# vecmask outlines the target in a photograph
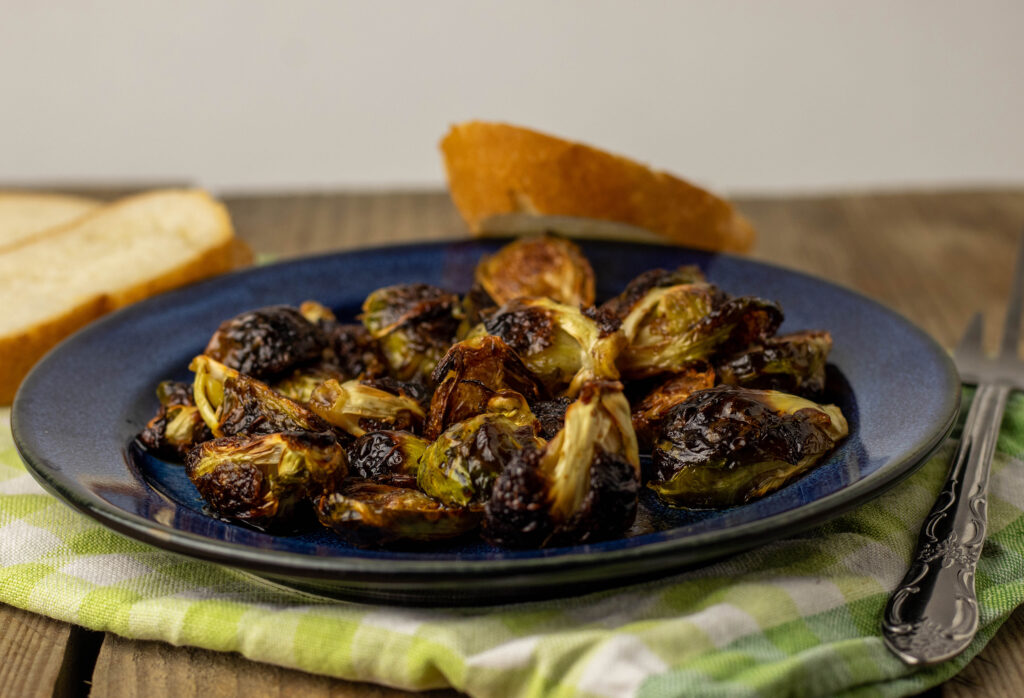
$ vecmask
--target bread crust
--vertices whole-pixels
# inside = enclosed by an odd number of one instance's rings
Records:
[[[246,245],[233,237],[233,230],[227,208],[204,192],[197,192],[209,200],[213,214],[218,218],[217,227],[228,236],[211,247],[201,250],[184,262],[140,283],[109,293],[98,293],[56,317],[46,318],[29,328],[0,338],[0,405],[11,403],[19,385],[34,364],[46,353],[66,337],[91,322],[112,311],[147,297],[244,266],[251,261],[251,252]],[[109,214],[113,210],[131,202],[128,198],[87,214],[67,227],[77,226],[85,219]],[[156,192],[129,198],[134,200],[160,193]],[[48,231],[46,238],[52,237]]]
[[[626,223],[656,232],[677,244],[703,249],[742,252],[751,248],[756,236],[754,229],[727,201],[670,174],[656,171],[634,161],[581,144],[507,124],[475,121],[454,125],[440,143],[452,199],[472,231],[479,234],[482,220],[494,215],[513,213],[578,216]]]

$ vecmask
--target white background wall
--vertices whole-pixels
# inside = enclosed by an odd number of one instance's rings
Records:
[[[620,2],[585,0],[341,2],[218,0],[185,2],[0,0],[0,182],[187,178],[221,190],[245,188],[440,186],[443,176],[435,144],[451,122],[475,117],[511,121],[596,144],[727,191],[808,190],[930,184],[1024,183],[1024,4],[1018,0],[949,1],[943,0]]]

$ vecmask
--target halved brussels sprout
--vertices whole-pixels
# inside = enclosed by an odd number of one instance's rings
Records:
[[[619,358],[619,367],[628,378],[641,378],[677,371],[679,366],[696,359],[706,359],[717,351],[730,351],[765,339],[773,334],[783,319],[781,308],[775,303],[751,297],[725,298],[713,285],[698,283],[652,289],[635,304],[622,322],[622,330],[629,342]]]
[[[448,506],[462,507],[485,502],[490,496],[493,483],[514,453],[524,448],[543,444],[535,437],[532,427],[520,427],[505,417],[497,414],[481,414],[453,425],[443,432],[426,450],[420,458],[417,481],[423,491]]]
[[[215,437],[245,433],[271,433],[281,431],[327,431],[330,427],[306,407],[276,392],[264,383],[232,369],[203,354],[193,358],[190,369],[195,372],[193,391],[200,415]]]
[[[430,443],[408,432],[391,430],[384,430],[364,433],[348,450],[350,472],[357,477],[382,483],[416,488],[416,483],[419,459]]]
[[[441,360],[434,371],[433,380],[438,386],[434,392],[424,434],[429,439],[434,439],[450,425],[487,411],[487,403],[500,391],[514,391],[530,401],[538,400],[545,392],[543,387],[510,347],[498,337],[483,335],[454,344]]]
[[[388,429],[417,431],[426,415],[419,403],[408,395],[397,395],[356,380],[343,383],[332,379],[323,383],[314,390],[309,401],[309,408],[328,423],[358,437],[369,431]]]
[[[523,451],[510,462],[496,482],[486,506],[485,536],[495,544],[516,547],[534,547],[551,544],[558,545],[600,540],[619,535],[632,525],[637,509],[637,496],[640,480],[638,447],[630,419],[629,406],[620,384],[612,382],[595,382],[585,385],[579,399],[566,411],[564,428],[543,448]]]
[[[163,381],[158,385],[157,394],[160,405],[158,412],[147,424],[139,436],[140,441],[150,450],[174,458],[184,458],[188,450],[196,444],[213,438],[194,402],[191,384],[174,381]]]
[[[654,456],[655,479],[648,484],[664,502],[672,506],[697,509],[726,507],[750,502],[774,491],[811,469],[849,433],[848,425],[838,406],[818,404],[791,394],[726,386],[695,392],[690,399],[674,408],[667,418],[655,443]]]
[[[321,497],[316,501],[316,513],[322,524],[355,545],[370,547],[398,541],[432,541],[455,537],[470,531],[478,525],[482,515],[479,510],[446,507],[418,490],[359,480],[349,480],[341,490]]]
[[[549,235],[516,240],[504,246],[493,255],[485,256],[478,264],[475,271],[475,279],[499,306],[520,297],[545,297],[560,303],[577,307],[593,305],[595,297],[595,285],[593,269],[579,247],[569,240]]]
[[[551,394],[574,397],[586,382],[603,379],[617,379],[619,375],[616,360],[625,343],[622,333],[604,328],[575,308],[544,298],[522,298],[509,302],[497,310],[471,337],[485,332],[501,338],[519,355],[528,369],[539,378]]]
[[[287,306],[269,306],[243,313],[222,323],[210,340],[204,352],[208,356],[241,373],[257,378],[264,378],[278,375],[302,363],[319,359],[328,342],[323,332],[295,309]]]
[[[211,509],[219,515],[267,525],[288,520],[299,503],[336,490],[340,487],[347,473],[346,453],[332,435],[307,432],[284,432],[272,434],[231,436],[205,442],[190,451],[186,462],[188,476]]]
[[[832,346],[832,338],[828,331],[804,331],[771,338],[718,362],[717,369],[719,378],[722,383],[754,388],[778,390],[802,395],[813,396],[823,391],[825,384],[825,369],[827,358]]]
[[[673,375],[658,385],[632,406],[632,422],[642,449],[649,450],[657,433],[660,429],[663,420],[672,408],[688,399],[693,392],[713,387],[715,383],[716,373],[709,363],[703,360],[698,360],[684,365],[681,372]]]
[[[360,318],[372,337],[376,340],[392,376],[400,380],[426,380],[455,337],[459,322],[455,314],[459,300],[456,295],[425,284],[405,284],[382,288],[371,293],[364,302]]]

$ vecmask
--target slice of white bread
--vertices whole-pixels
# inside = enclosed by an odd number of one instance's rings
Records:
[[[245,261],[244,251],[236,242],[227,209],[201,190],[163,190],[127,197],[0,253],[0,304],[5,310],[0,316],[0,404],[10,404],[19,383],[34,363],[62,338],[109,311],[163,291],[229,270]]]
[[[578,217],[619,222],[652,231],[677,244],[705,249],[741,252],[750,248],[756,237],[755,229],[728,202],[677,177],[592,147],[507,124],[473,121],[454,125],[440,143],[452,199],[473,232],[480,233],[487,218],[512,213]]]
[[[82,197],[36,192],[0,191],[0,252],[12,247],[34,237],[44,231],[70,222],[99,207],[101,203],[92,199]]]

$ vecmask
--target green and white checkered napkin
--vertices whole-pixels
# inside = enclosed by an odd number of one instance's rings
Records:
[[[826,525],[697,571],[623,589],[559,601],[469,610],[393,608],[311,600],[307,596],[271,589],[228,569],[158,550],[112,533],[46,495],[23,468],[10,440],[8,411],[0,411],[0,601],[61,620],[126,636],[242,653],[251,659],[322,674],[413,689],[452,686],[477,696],[542,695],[569,696],[893,696],[919,692],[952,676],[985,644],[1024,597],[1024,463],[1024,394],[1012,397],[994,461],[989,511],[990,535],[977,571],[982,628],[967,654],[928,670],[910,670],[887,652],[879,635],[879,622],[888,593],[904,574],[921,520],[934,501],[952,453],[950,444],[910,479],[886,495]]]

